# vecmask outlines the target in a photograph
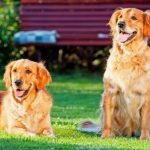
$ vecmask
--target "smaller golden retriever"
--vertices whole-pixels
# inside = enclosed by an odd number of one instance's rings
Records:
[[[42,135],[46,136],[51,137],[53,136],[53,132],[50,121],[50,112],[52,105],[52,99],[45,88],[46,84],[47,84],[52,81],[49,73],[43,65],[42,63],[38,63],[25,59],[19,59],[21,60],[13,61],[7,65],[6,70],[4,76],[4,80],[8,91],[0,92],[0,129],[9,133],[14,134],[21,134],[27,136]]]

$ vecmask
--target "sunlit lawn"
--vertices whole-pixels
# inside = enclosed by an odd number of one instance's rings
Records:
[[[52,93],[54,101],[53,109],[51,114],[52,118],[52,125],[55,132],[56,138],[34,137],[30,138],[26,138],[22,136],[17,136],[9,135],[5,133],[0,133],[0,150],[32,150],[37,149],[35,150],[60,149],[66,149],[70,150],[75,149],[79,149],[83,150],[92,149],[92,150],[96,149],[105,150],[103,149],[117,150],[121,149],[130,150],[136,149],[137,150],[150,150],[150,142],[142,141],[138,139],[134,138],[125,138],[119,137],[121,138],[106,139],[108,140],[101,139],[99,135],[93,134],[82,133],[76,130],[76,125],[82,120],[87,118],[99,123],[99,111],[100,99],[102,91],[102,81],[100,76],[96,75],[76,74],[72,75],[53,75],[53,83],[48,86],[49,92]],[[3,89],[4,82],[0,82],[1,89]]]

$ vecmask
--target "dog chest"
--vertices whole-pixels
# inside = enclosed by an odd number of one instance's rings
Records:
[[[22,122],[25,126],[30,132],[36,132],[38,130],[40,121],[42,121],[42,120],[44,117],[44,113],[42,112],[32,112],[32,111],[28,113],[22,121]]]
[[[111,55],[108,60],[106,71],[105,70],[104,77],[105,79],[109,79],[113,81],[113,83],[120,87],[123,91],[125,91],[131,89],[136,88],[137,92],[138,90],[143,93],[144,93],[146,89],[145,87],[149,85],[148,84],[150,81],[150,59],[146,58],[148,57],[140,56],[136,56],[128,57],[130,56],[123,57]]]
[[[14,125],[20,123],[18,124],[22,124],[22,126],[24,126],[27,130],[31,132],[38,133],[39,131],[40,126],[43,120],[45,119],[46,115],[50,113],[50,104],[46,102],[48,101],[46,99],[43,103],[43,99],[38,100],[40,101],[36,101],[36,103],[33,103],[32,106],[31,106],[26,109],[25,108],[23,105],[14,105],[14,103],[12,103],[13,107],[12,106],[9,114],[10,114],[8,121],[9,119],[9,123],[12,127],[13,123]],[[41,107],[44,105],[46,107]]]

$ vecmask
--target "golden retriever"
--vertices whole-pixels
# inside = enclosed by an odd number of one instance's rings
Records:
[[[144,12],[138,9],[132,8],[126,8],[124,9],[120,9],[115,11],[111,17],[109,24],[111,28],[113,39],[113,46],[110,52],[110,55],[107,62],[107,65],[103,80],[104,82],[104,91],[102,97],[102,107],[101,124],[99,127],[93,123],[89,121],[85,121],[80,124],[78,129],[82,131],[93,132],[98,131],[102,131],[102,138],[107,138],[113,136],[131,136],[140,133],[140,139],[146,140],[150,139],[150,47],[147,46],[147,40],[150,35],[150,12]]]
[[[52,105],[52,99],[51,97],[46,90],[45,87],[50,81],[51,83],[51,77],[49,73],[43,65],[42,63],[38,63],[25,59],[19,59],[21,60],[13,61],[7,65],[6,70],[4,76],[4,80],[8,91],[0,92],[0,129],[9,133],[14,134],[21,134],[27,136],[42,135],[46,136],[51,137],[53,136],[53,132],[50,121],[50,113]]]
[[[147,40],[150,35],[150,14],[134,8],[126,8],[124,9],[116,10],[113,14],[110,20],[109,24],[111,28],[113,37],[113,45],[107,64],[106,70],[104,74],[104,91],[102,99],[102,137],[105,138],[112,136],[130,136],[135,135],[140,130],[140,139],[146,140],[150,139],[150,47],[147,46]]]

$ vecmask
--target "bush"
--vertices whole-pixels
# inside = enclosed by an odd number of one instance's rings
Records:
[[[0,64],[2,64],[4,65],[16,57],[18,57],[18,53],[20,53],[18,49],[16,48],[15,48],[13,40],[14,33],[16,33],[19,29],[19,25],[18,8],[18,3],[13,3],[13,1],[10,2],[7,0],[5,1],[4,1],[0,7]],[[20,58],[20,55],[19,56]]]
[[[75,70],[79,68],[81,68],[83,70],[95,72],[103,72],[105,67],[106,61],[107,55],[108,57],[109,47],[71,47],[68,49],[59,49],[58,56],[58,63],[61,68],[59,69],[64,70]]]
[[[38,61],[42,61],[46,63],[47,68],[50,68],[50,70],[54,70],[56,72],[68,72],[80,69],[82,70],[95,72],[99,72],[99,73],[104,71],[106,63],[106,60],[108,56],[110,47],[86,47],[75,46],[67,47],[68,46],[62,47],[55,47],[57,46],[52,47],[52,46],[47,47],[41,46],[42,47],[37,46],[39,47],[30,47],[26,52],[26,57],[32,59],[30,60]]]

